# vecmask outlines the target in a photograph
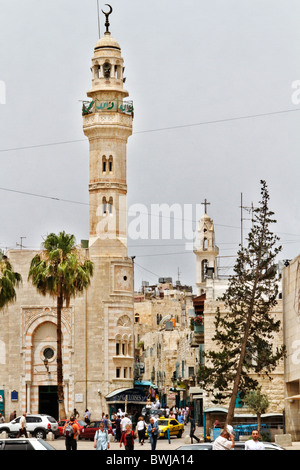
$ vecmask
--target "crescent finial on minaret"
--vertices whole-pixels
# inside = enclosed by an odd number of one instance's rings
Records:
[[[101,9],[102,13],[106,16],[105,28],[106,26],[106,33],[110,33],[109,28],[110,25],[109,20],[109,15],[112,13],[113,9],[110,4],[104,4],[107,5],[110,9],[111,10],[107,13],[102,10]]]

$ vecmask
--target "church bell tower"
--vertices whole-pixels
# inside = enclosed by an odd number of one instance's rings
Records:
[[[219,253],[219,249],[215,243],[215,234],[213,221],[207,214],[207,205],[209,204],[205,199],[205,213],[198,222],[198,244],[194,251],[196,258],[196,264],[197,274],[196,278],[197,294],[198,296],[205,293],[206,279],[211,278],[217,278],[217,257]]]

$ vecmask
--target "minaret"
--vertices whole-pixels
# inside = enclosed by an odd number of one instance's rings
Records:
[[[134,324],[133,299],[133,262],[127,252],[127,206],[126,147],[128,137],[132,134],[133,106],[131,101],[125,101],[129,94],[124,88],[124,66],[119,43],[110,35],[108,18],[112,10],[110,6],[110,12],[106,14],[106,31],[103,37],[96,43],[92,60],[92,87],[87,93],[90,101],[83,102],[83,130],[89,141],[89,196],[90,204],[89,247],[87,254],[94,264],[94,273],[91,285],[87,292],[86,311],[87,350],[86,381],[88,393],[87,402],[97,417],[103,411],[108,411],[108,404],[105,397],[118,389],[134,388],[134,361],[133,328]]]
[[[196,255],[196,264],[197,274],[196,279],[197,295],[201,295],[205,292],[206,280],[208,278],[215,278],[217,275],[217,257],[219,253],[219,249],[215,243],[215,234],[213,221],[207,214],[207,205],[209,204],[205,199],[205,213],[198,222],[198,245],[194,251]]]
[[[86,93],[92,101],[83,103],[83,129],[90,142],[90,179],[89,184],[90,206],[90,236],[89,245],[92,250],[102,250],[108,246],[117,255],[127,255],[127,202],[126,153],[127,138],[132,134],[133,107],[132,102],[123,100],[128,97],[128,93],[124,88],[125,79],[123,75],[124,71],[123,59],[121,55],[121,49],[117,41],[110,35],[108,18],[112,10],[111,6],[110,11],[106,16],[106,31],[104,35],[96,44],[92,61],[92,88]]]

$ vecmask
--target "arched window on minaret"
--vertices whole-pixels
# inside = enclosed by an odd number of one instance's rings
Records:
[[[102,173],[106,173],[107,169],[107,159],[105,155],[103,155],[102,158]]]
[[[103,209],[103,215],[107,214],[107,202],[106,197],[103,197],[102,201]]]
[[[203,250],[206,251],[208,250],[208,240],[209,239],[205,238],[203,240]]]
[[[108,203],[108,210],[109,214],[112,214],[113,210],[113,199],[114,198],[110,197]]]
[[[108,171],[111,172],[113,171],[113,157],[114,156],[110,155],[108,161]]]

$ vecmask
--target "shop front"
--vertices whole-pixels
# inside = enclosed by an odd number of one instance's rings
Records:
[[[131,389],[118,389],[112,392],[106,396],[106,400],[109,407],[109,412],[110,418],[113,414],[122,413],[122,414],[127,413],[129,417],[131,417],[133,424],[135,424],[139,416],[141,415],[143,407],[145,407],[147,402],[147,396],[144,391],[144,390],[136,388]]]

